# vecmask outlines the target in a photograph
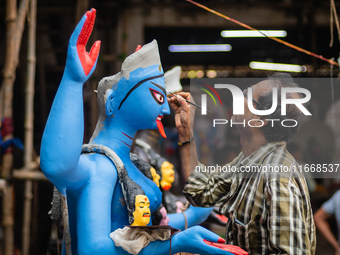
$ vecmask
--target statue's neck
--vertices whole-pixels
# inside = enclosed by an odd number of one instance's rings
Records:
[[[118,121],[118,119],[113,118],[111,121],[105,120],[102,128],[99,132],[97,136],[92,140],[92,143],[97,144],[103,145],[113,150],[120,157],[123,162],[130,159],[130,152],[134,137],[137,131],[136,129],[131,127],[131,125],[124,124],[122,121]]]

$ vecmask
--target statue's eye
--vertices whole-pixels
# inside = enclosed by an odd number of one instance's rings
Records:
[[[164,95],[157,91],[153,89],[149,88],[151,93],[151,94],[157,103],[160,104],[160,105],[164,103]]]

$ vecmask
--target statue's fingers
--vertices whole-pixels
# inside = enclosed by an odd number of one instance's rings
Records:
[[[101,44],[101,40],[100,42],[99,40],[95,42],[92,47],[89,54],[90,57],[94,64],[96,62],[99,54]]]
[[[85,27],[84,25],[84,35],[82,39],[82,44],[86,45],[90,36],[92,32],[96,16],[96,11],[93,7],[91,10],[86,13],[88,19],[86,20],[87,26]]]
[[[72,34],[69,42],[70,46],[76,46],[76,45],[78,42],[79,38],[81,35],[83,28],[86,24],[86,22],[87,18],[86,13],[79,22],[76,27],[73,33]]]
[[[222,243],[216,243],[205,240],[204,241],[205,243],[211,246],[213,246],[223,250],[226,251],[233,253],[235,255],[248,255],[248,252],[239,247],[234,245],[230,245]]]

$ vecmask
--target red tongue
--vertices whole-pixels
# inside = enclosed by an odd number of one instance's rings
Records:
[[[158,128],[161,135],[165,138],[166,138],[166,134],[165,134],[163,125],[161,121],[157,119],[156,121],[157,125]]]

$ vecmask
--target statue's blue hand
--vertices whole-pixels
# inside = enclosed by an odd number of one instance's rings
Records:
[[[218,243],[225,243],[224,239],[220,237],[216,234],[200,226],[194,226],[184,231],[180,232],[173,237],[176,245],[176,250],[184,252],[197,253],[201,254],[222,255],[232,255],[234,254],[224,250],[216,246],[211,245],[209,242]]]
[[[92,74],[95,69],[97,62],[100,49],[101,41],[96,41],[91,48],[90,52],[86,52],[86,45],[92,31],[96,15],[96,10],[92,8],[90,11],[87,11],[78,24],[71,37],[69,42],[66,65],[64,77],[77,82],[84,83]]]
[[[195,206],[190,205],[189,209],[185,211],[185,214],[187,219],[187,223],[188,227],[192,227],[192,226],[200,224],[206,220],[213,209],[214,208],[193,207]],[[183,230],[185,229],[185,219],[183,214],[181,213],[177,213],[173,214],[169,214],[168,216],[170,221],[169,220],[169,225],[175,228]]]

